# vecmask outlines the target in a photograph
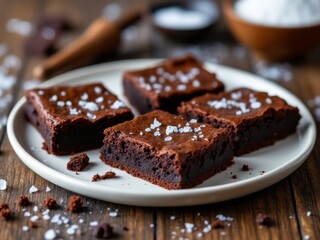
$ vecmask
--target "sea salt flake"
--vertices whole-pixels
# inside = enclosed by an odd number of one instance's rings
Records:
[[[309,217],[311,216],[311,211],[307,211],[306,215]]]
[[[94,86],[94,91],[96,94],[100,94],[102,91],[102,89],[100,87],[96,86],[95,88]]]
[[[267,104],[272,104],[272,99],[270,98],[266,98],[265,101]]]
[[[50,216],[46,214],[45,215],[44,214],[42,218],[44,219],[42,220],[50,220]]]
[[[57,95],[53,95],[49,100],[50,102],[57,101],[58,98]]]
[[[77,108],[70,108],[69,114],[72,115],[77,115],[81,113],[81,111],[76,109]]]
[[[157,74],[162,75],[164,73],[164,69],[162,68],[157,68],[156,71]]]
[[[87,112],[87,114],[86,114],[88,118],[93,119],[93,120],[96,119],[96,115],[91,113]]]
[[[109,215],[110,217],[114,217],[118,216],[118,215],[117,211],[113,211],[115,212],[110,212]]]
[[[186,227],[188,233],[192,233],[194,228],[194,224],[192,223],[185,223],[185,227]]]
[[[89,97],[87,93],[82,93],[84,94],[80,97],[82,101],[83,99],[84,101],[88,99],[88,97]]]
[[[166,128],[166,135],[168,135],[174,132],[178,133],[176,132],[178,132],[178,128],[175,126],[168,125]]]
[[[25,232],[29,230],[29,227],[27,226],[23,226],[22,228],[22,232],[23,231]]]
[[[54,229],[50,229],[46,231],[44,235],[45,240],[53,240],[57,237],[57,233]]]
[[[150,126],[151,129],[154,129],[160,127],[162,125],[155,117],[154,120],[152,124]]]
[[[98,105],[94,102],[85,102],[79,101],[79,105],[82,106],[83,109],[86,109],[92,112],[95,111],[99,110],[99,109]]]
[[[97,221],[93,221],[88,224],[91,226],[97,226],[98,224],[98,222]]]
[[[190,121],[188,122],[193,123],[197,123],[197,119],[190,119]]]
[[[43,90],[39,90],[38,93],[40,95],[44,95],[44,91]]]
[[[30,217],[31,215],[32,214],[28,211],[27,210],[24,214],[25,217]]]
[[[0,190],[6,190],[7,186],[7,181],[3,179],[0,179]]]
[[[263,105],[259,102],[252,102],[251,105],[252,110],[253,109],[257,109],[261,107]]]
[[[155,131],[154,134],[154,136],[160,136],[161,134],[159,131]]]
[[[62,107],[66,106],[65,105],[65,102],[63,101],[57,101],[57,106]]]
[[[211,225],[208,225],[204,227],[202,231],[203,233],[207,233],[211,231],[212,229]]]
[[[32,216],[30,219],[30,221],[34,222],[38,220],[40,218],[37,216]]]
[[[172,137],[170,136],[168,136],[164,138],[164,140],[165,142],[173,140],[172,139]]]
[[[36,192],[38,192],[38,188],[37,188],[33,185],[32,185],[29,190],[29,193],[32,194]]]
[[[38,212],[38,206],[34,206],[33,209],[34,212]]]
[[[66,92],[65,91],[61,91],[60,95],[62,96],[66,96]]]
[[[152,77],[151,75],[149,80],[151,83],[155,83],[157,79],[156,76],[152,75]]]
[[[125,107],[124,103],[118,100],[117,100],[109,107],[112,109],[118,109],[124,107]]]
[[[196,78],[194,81],[193,79],[192,86],[195,87],[200,87],[200,83]]]
[[[96,104],[97,103],[100,103],[104,101],[104,98],[102,96],[95,99]]]
[[[48,192],[52,191],[51,190],[51,188],[47,186],[45,191]]]
[[[177,86],[177,90],[179,91],[183,91],[186,90],[187,86],[186,88],[186,85],[181,84]]]
[[[78,225],[74,224],[70,226],[66,231],[68,235],[73,235],[77,232],[75,231],[80,227]]]
[[[171,90],[171,86],[167,85],[168,86],[165,86],[164,90],[166,91],[164,92],[169,92]]]
[[[170,216],[170,220],[175,220],[177,218],[174,216]]]
[[[150,128],[146,128],[145,131],[146,132],[150,132],[152,130]]]

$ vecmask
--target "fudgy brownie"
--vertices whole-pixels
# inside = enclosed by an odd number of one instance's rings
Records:
[[[100,151],[101,155],[101,160],[107,164],[124,170],[134,176],[139,177],[167,189],[177,189],[190,188],[201,183],[215,174],[225,169],[233,163],[233,153],[229,133],[224,129],[217,129],[209,125],[201,123],[197,123],[193,120],[189,121],[184,120],[180,117],[160,110],[156,110],[131,120],[109,128],[104,131],[105,136],[104,140],[104,144]]]
[[[72,154],[86,150],[101,147],[103,138],[103,130],[106,128],[133,118],[132,111],[128,108],[111,93],[100,83],[75,86],[57,86],[44,89],[39,88],[26,91],[25,95],[27,99],[25,110],[26,116],[42,135],[45,141],[44,148],[50,153],[57,155],[61,155]]]
[[[277,140],[282,139],[295,132],[300,118],[299,109],[288,105],[286,101],[277,96],[270,96],[264,92],[259,92],[249,89],[243,88],[216,95],[208,94],[195,98],[187,102],[183,102],[178,109],[180,115],[187,119],[196,119],[200,122],[207,123],[219,128],[225,128],[232,132],[232,136],[235,155],[240,155],[251,152],[265,146],[271,145]]]
[[[158,109],[174,113],[178,112],[176,108],[182,101],[186,101],[192,98],[208,92],[213,93],[218,93],[224,89],[224,84],[217,80],[215,74],[211,73],[204,69],[201,63],[190,55],[187,55],[179,58],[169,59],[154,67],[142,70],[125,72],[123,76],[123,82],[124,94],[133,106],[142,114]]]

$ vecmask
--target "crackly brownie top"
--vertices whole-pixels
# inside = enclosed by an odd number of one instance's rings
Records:
[[[217,91],[223,90],[224,84],[217,80],[215,74],[209,72],[203,68],[202,64],[190,55],[187,55],[179,58],[169,59],[154,67],[142,70],[126,72],[124,78],[129,78],[139,84],[141,88],[154,93],[165,96],[177,93],[181,93],[188,94],[198,90]]]
[[[259,92],[249,89],[245,88],[241,88],[229,92],[221,93],[217,95],[211,94],[206,94],[202,96],[194,98],[187,102],[182,103],[182,105],[189,105],[192,109],[196,109],[210,115],[211,113],[217,117],[227,119],[234,121],[245,119],[249,119],[261,116],[263,116],[268,110],[273,109],[276,111],[285,110],[298,110],[290,105],[288,105],[286,101],[277,96],[270,96],[265,92]]]
[[[46,88],[39,88],[28,90],[26,93],[26,97],[31,100],[40,113],[38,114],[44,114],[46,119],[50,119],[54,124],[62,121],[73,121],[80,118],[93,122],[108,116],[112,117],[119,113],[130,112],[130,109],[125,106],[117,97],[110,92],[100,83],[93,83],[93,84],[73,86],[58,86]]]
[[[178,116],[160,110],[156,110],[149,113],[137,117],[130,121],[114,126],[112,130],[127,138],[134,139],[139,142],[143,142],[153,148],[166,152],[169,149],[174,150],[180,153],[186,153],[196,151],[211,144],[217,138],[222,134],[226,134],[226,130],[222,129],[217,129],[209,125],[201,123],[197,123],[195,119],[187,121]],[[104,130],[106,134],[111,128]]]

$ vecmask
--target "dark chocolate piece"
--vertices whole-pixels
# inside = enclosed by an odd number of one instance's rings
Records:
[[[78,154],[71,157],[69,162],[67,164],[67,169],[71,171],[74,171],[79,172],[83,170],[89,163],[89,158],[87,154],[85,153],[80,153],[82,154]]]
[[[182,101],[186,101],[192,98],[208,92],[213,93],[218,93],[224,89],[224,85],[211,73],[204,69],[201,63],[188,54],[187,56],[167,60],[155,67],[142,70],[124,72],[123,81],[124,94],[135,108],[141,113],[146,113],[158,109],[174,113],[178,110],[176,109]]]
[[[99,224],[93,229],[92,234],[95,238],[104,239],[105,239],[109,238],[113,236],[113,227],[109,224],[105,222]]]
[[[260,148],[271,145],[276,141],[282,139],[295,132],[300,118],[299,109],[288,105],[286,101],[277,96],[270,96],[264,92],[258,92],[250,89],[242,88],[225,93],[221,93],[217,95],[211,94],[207,94],[193,99],[187,102],[183,102],[178,109],[180,115],[187,119],[196,119],[200,122],[208,123],[215,127],[228,129],[232,134],[235,155],[240,155],[251,152]]]
[[[226,130],[213,128],[212,126],[200,123],[188,122],[179,117],[160,110],[157,110],[150,113],[137,117],[132,120],[107,129],[105,131],[104,145],[101,149],[101,160],[107,164],[124,170],[134,176],[142,178],[152,183],[168,189],[173,189],[190,188],[201,183],[215,174],[225,169],[233,163],[233,157],[232,146],[230,142],[230,137]]]
[[[18,206],[25,206],[23,207],[30,205],[30,202],[28,197],[26,196],[19,196],[18,200],[17,201]]]
[[[50,153],[57,155],[63,155],[72,154],[90,149],[101,147],[103,138],[103,130],[106,128],[128,120],[132,119],[133,115],[130,110],[100,83],[93,83],[95,84],[72,86],[58,86],[45,89],[33,89],[26,92],[27,101],[25,107],[26,116],[41,134],[45,141],[44,148]]]

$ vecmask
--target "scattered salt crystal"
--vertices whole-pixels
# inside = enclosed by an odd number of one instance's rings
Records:
[[[168,135],[174,132],[178,132],[178,128],[175,126],[168,125],[166,128],[166,135]]]
[[[193,123],[197,123],[197,119],[190,119],[190,121],[188,122]]]
[[[251,104],[251,108],[256,109],[260,108],[262,105],[260,102],[252,102]]]
[[[193,87],[200,87],[200,83],[197,79],[192,82]]]
[[[38,93],[39,95],[43,95],[44,93],[44,91],[43,90],[39,90]]]
[[[112,109],[118,109],[124,107],[125,107],[124,103],[118,100],[117,100],[109,107]]]
[[[174,216],[170,216],[170,220],[175,220],[177,218]]]
[[[77,115],[82,111],[75,109],[77,108],[70,108],[69,114],[72,115]]]
[[[186,85],[181,84],[177,86],[177,90],[179,91],[183,91],[186,90],[187,86],[186,88]]]
[[[51,229],[50,229],[46,231],[44,235],[45,240],[52,240],[56,238],[57,236],[57,232],[55,230]]]
[[[86,109],[90,111],[95,111],[99,110],[99,109],[98,105],[94,102],[89,102],[81,101],[80,99],[79,103],[79,107],[80,106],[84,109]]]
[[[58,98],[57,95],[54,95],[48,100],[52,102],[53,101],[57,101]]]
[[[198,238],[202,238],[203,237],[203,233],[199,232],[198,234],[197,232],[197,236]]]
[[[150,128],[146,128],[145,130],[146,132],[150,132],[152,130]]]
[[[34,212],[38,212],[38,206],[34,206],[33,209]]]
[[[45,191],[48,192],[52,191],[51,190],[51,188],[47,186]]]
[[[142,130],[140,133],[141,137],[143,134]]]
[[[29,227],[27,226],[23,226],[22,229],[22,231],[28,231],[29,229]]]
[[[217,214],[219,215],[216,215],[216,218],[221,221],[226,221],[230,222],[234,220],[233,219],[232,217],[225,216],[221,214]]]
[[[164,140],[165,142],[173,140],[172,139],[172,137],[170,136],[168,136],[164,138]]]
[[[6,190],[7,186],[7,181],[3,179],[0,179],[0,190]]]
[[[87,114],[86,114],[88,118],[92,119],[96,119],[96,115],[91,113],[87,112]]]
[[[153,228],[154,228],[154,224],[150,224],[150,227]]]
[[[104,101],[104,98],[102,96],[95,99],[96,104],[97,103],[100,103]]]
[[[79,221],[80,224],[84,223],[84,219],[80,218]]]
[[[21,61],[16,55],[10,54],[6,56],[5,56],[3,61],[3,65],[7,68],[16,69],[20,69],[21,65]]]
[[[80,227],[78,225],[74,224],[70,226],[66,231],[68,235],[73,235],[77,232],[75,231]]]
[[[25,218],[26,217],[30,217],[31,215],[32,214],[28,211],[24,213]]]
[[[272,99],[270,98],[266,98],[265,102],[268,104],[272,104]]]
[[[19,20],[21,19],[12,18],[7,22],[6,27],[7,31],[10,32],[16,33],[22,36],[28,36],[31,34],[33,27],[31,23],[27,21]]]
[[[116,212],[110,212],[109,215],[111,217],[115,217],[119,214]]]
[[[102,91],[102,89],[100,87],[96,86],[95,88],[94,86],[94,91],[96,94],[100,94]]]
[[[304,238],[304,240],[309,240],[310,238],[310,236],[309,235],[305,235]]]
[[[157,68],[156,70],[157,74],[161,75],[162,74],[164,73],[164,69],[162,68]]]
[[[154,134],[154,136],[160,136],[161,134],[159,131],[155,131]]]
[[[307,211],[306,215],[309,217],[310,215],[311,217],[311,211]]]
[[[193,231],[194,225],[193,223],[185,223],[185,227],[186,227],[188,233],[191,233]]]
[[[32,194],[38,191],[38,187],[37,189],[34,185],[32,185],[29,190],[29,193]]]
[[[66,96],[66,92],[65,91],[61,91],[60,94],[62,96]]]
[[[81,97],[80,96],[81,100],[85,100],[84,101],[88,99],[88,97],[89,97],[87,93],[83,93]]]
[[[63,101],[57,101],[57,106],[62,107],[66,106],[65,105],[65,102]]]
[[[44,214],[42,218],[45,220],[50,220],[50,216],[47,214],[45,214],[45,216]]]
[[[226,236],[226,232],[222,231],[220,233],[221,236]]]
[[[162,125],[155,117],[154,120],[152,124],[150,126],[151,129],[154,129],[161,126]]]
[[[49,213],[50,211],[51,210],[47,209],[43,211],[42,214],[45,215]]]
[[[91,226],[97,226],[98,224],[98,222],[97,221],[93,221],[88,224]]]
[[[39,218],[39,217],[34,215],[34,217],[33,215],[30,219],[30,221],[34,222],[38,220]]]

